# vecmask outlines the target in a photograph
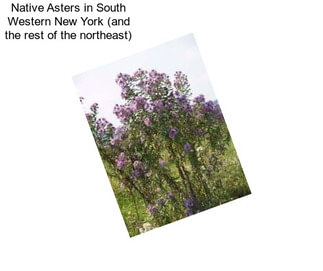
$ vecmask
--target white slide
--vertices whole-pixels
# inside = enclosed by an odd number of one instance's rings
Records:
[[[323,2],[318,0],[242,1],[155,1],[141,0],[107,1],[55,0],[43,1],[1,0],[0,6],[0,271],[22,271],[193,270],[242,270],[251,271],[294,270],[322,271],[323,185],[322,157],[323,149],[323,34]]]

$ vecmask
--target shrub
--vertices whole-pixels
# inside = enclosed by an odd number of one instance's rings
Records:
[[[153,70],[149,72],[139,69],[132,75],[119,73],[115,82],[121,87],[121,95],[125,102],[114,107],[114,113],[122,123],[120,127],[115,127],[105,119],[97,117],[99,108],[98,104],[93,104],[86,116],[100,153],[106,167],[108,175],[118,182],[114,189],[122,187],[124,196],[132,201],[137,216],[133,224],[137,234],[143,223],[151,222],[153,228],[199,212],[232,199],[231,191],[237,191],[238,187],[231,187],[237,184],[244,186],[239,196],[250,193],[239,162],[235,154],[235,169],[238,173],[231,175],[238,176],[239,180],[223,183],[223,176],[221,172],[225,167],[225,153],[232,142],[217,101],[207,101],[203,95],[192,98],[191,88],[187,78],[182,72],[175,72],[173,83],[166,74]],[[143,203],[145,206],[146,216],[142,216]],[[126,221],[127,227],[132,227]]]

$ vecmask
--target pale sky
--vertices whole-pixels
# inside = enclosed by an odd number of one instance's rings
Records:
[[[114,104],[123,104],[124,100],[121,97],[121,88],[114,82],[118,73],[124,73],[133,74],[139,68],[150,71],[154,69],[158,72],[165,73],[169,75],[172,80],[175,71],[181,71],[188,76],[188,79],[192,89],[193,97],[203,93],[207,99],[216,100],[215,95],[193,35],[191,34],[155,47],[134,55],[89,71],[73,77],[74,82],[80,96],[84,97],[84,108],[85,112],[89,112],[89,107],[96,102],[99,104],[99,116],[105,118],[116,126],[120,126],[120,123],[113,113]]]

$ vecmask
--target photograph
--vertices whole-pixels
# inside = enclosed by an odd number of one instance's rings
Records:
[[[191,34],[73,77],[74,82],[90,128],[130,236],[131,237],[193,215],[241,197],[251,194],[248,184],[234,146],[218,101],[216,97],[194,37]]]

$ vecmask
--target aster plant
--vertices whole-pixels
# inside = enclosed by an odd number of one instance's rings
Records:
[[[225,162],[223,156],[230,143],[231,139],[223,118],[221,110],[217,101],[207,101],[203,95],[192,98],[191,88],[186,75],[179,71],[175,73],[173,81],[164,73],[160,73],[154,70],[148,71],[139,69],[132,75],[120,73],[115,81],[119,85],[124,103],[115,105],[113,111],[122,125],[116,128],[104,118],[97,118],[99,105],[94,103],[86,115],[87,119],[109,176],[115,179],[119,183],[117,187],[124,187],[123,197],[128,197],[132,200],[135,207],[135,218],[132,222],[126,221],[128,228],[138,229],[133,235],[139,233],[139,229],[143,224],[148,222],[155,227],[160,226],[218,205],[234,198],[230,191],[223,182],[218,173]],[[241,173],[239,178],[244,177],[238,159],[234,163]],[[240,196],[250,193],[249,188],[244,185],[244,189]],[[139,210],[145,210],[145,215]]]

